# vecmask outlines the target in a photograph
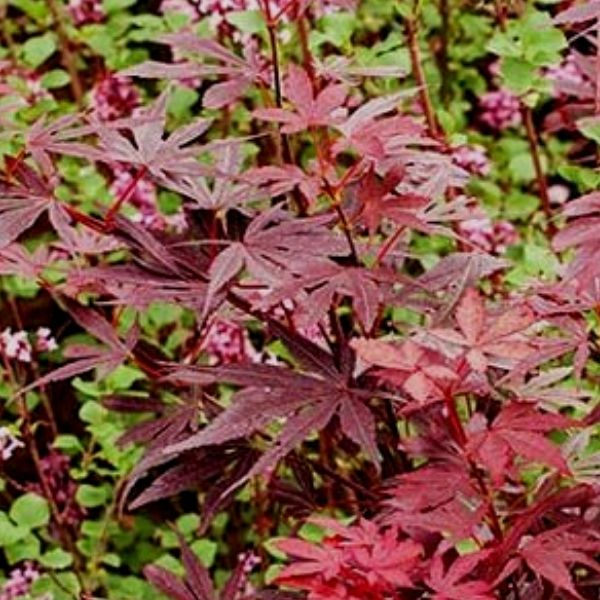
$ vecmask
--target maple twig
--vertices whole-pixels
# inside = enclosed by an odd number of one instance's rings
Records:
[[[441,34],[441,41],[439,55],[439,64],[441,79],[441,97],[444,104],[448,102],[450,95],[449,57],[448,52],[450,37],[450,11],[449,0],[440,0]]]
[[[63,23],[63,17],[60,9],[55,0],[48,0],[47,3],[53,18],[60,44],[60,51],[63,65],[66,69],[69,75],[70,85],[75,101],[78,106],[82,106],[83,96],[83,88],[75,62],[75,58],[70,47],[70,42]]]
[[[281,71],[278,46],[276,32],[276,21],[272,18],[270,5],[268,0],[263,2],[263,10],[266,22],[271,52],[271,60],[273,68],[273,72],[275,103],[280,110],[283,106],[283,101],[281,77]],[[283,154],[283,162],[291,164],[295,163],[290,141],[287,135],[281,132],[280,128],[277,129],[280,141],[280,147]],[[307,213],[308,206],[306,201],[300,192],[296,189],[293,189],[292,194],[298,212],[301,216]]]
[[[147,166],[142,166],[131,180],[125,189],[119,195],[117,199],[109,209],[105,217],[105,221],[109,229],[111,228],[114,222],[114,218],[121,207],[132,195],[136,186],[146,174],[147,170]]]
[[[300,15],[297,20],[297,27],[304,67],[314,87],[316,82],[316,77],[312,54],[310,50],[308,38],[308,33],[304,17]]]
[[[396,230],[387,240],[381,247],[378,252],[376,258],[374,265],[375,267],[380,266],[383,260],[397,242],[400,236],[405,229],[405,225],[399,225]]]
[[[538,140],[533,121],[532,109],[527,106],[522,106],[522,114],[535,174],[538,191],[542,204],[542,209],[546,218],[547,229],[550,234],[554,234],[554,226],[552,220],[552,212],[548,190],[547,181],[544,172],[538,145]]]
[[[412,72],[418,86],[418,92],[429,132],[432,137],[437,137],[440,132],[432,102],[430,97],[427,83],[422,65],[422,62],[418,39],[418,22],[417,15],[415,14],[407,18],[405,24],[406,34],[411,64]]]

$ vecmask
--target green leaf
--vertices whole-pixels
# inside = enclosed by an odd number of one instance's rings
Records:
[[[39,562],[44,566],[48,568],[58,570],[67,568],[72,564],[73,558],[71,554],[60,548],[55,548],[48,551],[40,557]]]
[[[0,546],[4,547],[5,546],[11,545],[24,538],[29,534],[29,528],[24,526],[15,525],[10,521],[5,513],[0,513]]]
[[[38,560],[40,553],[41,544],[39,538],[30,533],[30,534],[13,544],[5,547],[4,549],[7,559],[10,564],[14,564],[26,560]]]
[[[533,83],[536,77],[536,67],[520,58],[507,57],[502,60],[501,71],[504,81],[509,88],[517,94],[521,94],[527,91]]]
[[[107,377],[105,381],[108,388],[112,390],[128,390],[136,381],[145,379],[144,373],[139,369],[126,365],[120,365]]]
[[[261,33],[267,30],[264,18],[260,10],[247,10],[245,11],[231,11],[226,14],[226,20],[240,31],[244,33],[253,34]]]
[[[85,507],[91,508],[103,505],[106,501],[108,497],[106,489],[100,486],[94,486],[87,484],[83,484],[79,486],[76,495],[76,499],[78,503]]]
[[[75,454],[83,451],[84,449],[78,437],[74,435],[70,434],[59,434],[55,439],[53,443],[53,447],[61,450],[69,454]]]
[[[23,45],[21,49],[23,61],[29,66],[33,68],[38,67],[54,54],[57,48],[56,39],[53,33],[49,32],[43,35],[29,38]]]
[[[108,410],[95,401],[87,401],[81,408],[79,412],[79,416],[82,421],[92,424],[98,424],[105,420],[109,413]]]
[[[190,547],[206,568],[212,567],[214,563],[218,546],[216,542],[206,539],[201,539],[192,543]]]
[[[70,78],[67,72],[61,69],[54,69],[44,74],[41,80],[41,84],[44,88],[49,89],[53,89],[63,87],[69,83]]]
[[[137,0],[103,0],[102,4],[104,12],[108,14],[126,9],[131,6],[135,4]]]
[[[583,135],[592,140],[598,144],[600,144],[600,119],[597,117],[588,117],[577,120],[577,126],[579,130]]]
[[[9,514],[12,520],[19,525],[31,529],[43,526],[49,522],[50,516],[50,511],[48,503],[46,499],[39,495],[34,493],[27,493],[15,500],[12,505]]]

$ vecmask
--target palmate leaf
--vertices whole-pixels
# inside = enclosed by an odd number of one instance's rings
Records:
[[[70,314],[77,323],[86,331],[102,342],[105,347],[97,347],[86,345],[71,345],[65,352],[65,357],[75,359],[74,361],[50,372],[38,378],[31,384],[22,389],[20,393],[22,394],[32,389],[54,382],[67,379],[96,368],[101,376],[106,375],[125,361],[130,355],[137,341],[138,332],[136,327],[131,328],[125,340],[121,340],[107,320],[94,310],[83,307],[65,298],[64,302]]]
[[[318,346],[279,324],[272,321],[271,327],[286,344],[306,372],[296,372],[286,368],[263,365],[228,365],[217,367],[184,367],[173,365],[169,380],[204,385],[214,382],[228,382],[244,388],[235,394],[231,405],[206,427],[184,440],[166,448],[165,453],[169,455],[208,445],[220,445],[233,440],[248,436],[256,431],[265,431],[266,426],[277,419],[285,418],[285,424],[272,445],[236,485],[240,485],[251,477],[269,470],[314,431],[322,429],[338,414],[345,434],[362,448],[377,466],[380,457],[376,442],[374,416],[363,402],[372,395],[356,389],[346,373],[338,370],[332,356]]]
[[[490,316],[487,311],[483,299],[476,289],[468,289],[456,307],[455,315],[458,331],[446,328],[435,328],[428,331],[427,335],[442,342],[442,346],[449,355],[456,356],[455,348],[464,349],[464,357],[472,370],[484,373],[490,364],[509,367],[534,354],[535,348],[532,343],[524,334],[535,321],[534,312],[526,305],[517,305],[508,309],[499,315]]]
[[[295,133],[317,127],[331,126],[341,123],[346,112],[343,107],[347,94],[347,89],[345,85],[337,84],[326,85],[319,93],[315,95],[312,83],[308,75],[304,69],[295,65],[290,65],[284,85],[285,96],[293,106],[293,111],[277,108],[256,109],[253,113],[254,117],[263,120],[283,123],[281,131],[288,134]]]
[[[543,532],[527,542],[520,551],[520,555],[534,573],[551,583],[556,590],[565,590],[578,599],[584,598],[575,589],[570,569],[576,564],[584,566],[593,571],[600,572],[600,564],[596,558],[600,548],[600,538],[592,531],[585,532],[575,531],[573,527],[563,526]]]
[[[128,76],[165,79],[202,78],[216,76],[224,78],[222,82],[212,85],[203,97],[203,105],[208,108],[221,108],[235,102],[254,83],[262,80],[268,83],[269,79],[267,66],[248,44],[244,49],[242,58],[213,40],[200,38],[190,33],[177,33],[164,36],[160,39],[178,53],[184,52],[212,62],[187,59],[174,64],[149,61],[125,70],[122,74]]]
[[[43,213],[47,212],[50,221],[57,233],[68,243],[72,235],[72,230],[70,226],[71,218],[66,208],[55,199],[53,190],[47,182],[35,171],[24,162],[6,157],[10,174],[0,179],[0,249],[4,248],[17,240],[19,236],[33,226]]]
[[[502,409],[488,430],[471,432],[466,446],[488,470],[495,485],[501,485],[510,474],[516,455],[528,461],[549,466],[564,474],[569,472],[567,464],[560,451],[559,447],[544,436],[552,430],[563,430],[578,423],[559,414],[543,413],[529,403],[514,401]]]

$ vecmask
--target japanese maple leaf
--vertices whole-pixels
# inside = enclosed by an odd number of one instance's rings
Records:
[[[515,458],[518,456],[528,461],[545,465],[556,469],[562,473],[568,473],[569,469],[559,447],[544,436],[554,429],[564,429],[578,424],[574,421],[558,414],[543,413],[530,403],[514,401],[504,406],[489,428],[470,432],[468,436],[467,448],[490,473],[493,482],[497,485],[501,485],[508,471],[513,467]]]
[[[165,131],[169,90],[167,89],[150,105],[138,111],[135,116],[105,123],[97,121],[91,122],[90,128],[98,139],[97,146],[68,144],[53,149],[61,153],[110,164],[117,162],[137,166],[141,172],[151,174],[159,184],[169,187],[173,178],[181,176],[201,176],[211,173],[211,169],[199,162],[196,157],[207,148],[191,143],[208,130],[211,120],[199,119],[174,131],[165,140]]]
[[[386,492],[384,519],[386,523],[395,523],[408,530],[414,527],[427,531],[443,534],[456,541],[470,537],[481,525],[484,520],[487,507],[487,503],[469,476],[469,465],[459,457],[453,456],[443,460],[438,460],[415,471],[398,476],[389,481]]]
[[[209,572],[198,557],[179,534],[182,561],[185,571],[185,578],[180,578],[171,571],[157,565],[147,565],[143,571],[145,576],[151,584],[172,600],[239,600],[250,599],[241,591],[248,576],[248,566],[251,558],[249,554],[241,555],[236,566],[219,593],[212,582]],[[261,597],[257,594],[256,599]]]
[[[169,185],[171,189],[193,200],[192,209],[197,208],[214,211],[226,211],[232,208],[257,200],[261,195],[256,186],[250,182],[250,178],[240,176],[242,164],[242,158],[239,145],[234,144],[224,144],[216,147],[212,153],[215,157],[214,168],[214,175],[212,184],[204,177],[196,177],[185,175],[171,178]]]
[[[25,133],[25,145],[32,157],[41,168],[44,175],[48,177],[54,174],[55,168],[51,158],[51,154],[66,154],[89,153],[94,151],[88,145],[82,142],[73,140],[92,133],[93,129],[89,126],[81,126],[79,115],[66,115],[46,124],[45,117],[40,117]],[[100,159],[100,152],[95,156]]]
[[[526,358],[534,352],[533,345],[521,334],[531,326],[535,319],[533,312],[528,307],[522,306],[511,307],[499,315],[492,318],[489,317],[482,297],[477,290],[471,288],[465,292],[455,311],[455,317],[459,330],[436,328],[430,330],[431,337],[436,338],[450,344],[450,347],[464,348],[466,361],[474,371],[485,372],[490,364],[504,366]]]
[[[409,117],[397,115],[391,116],[383,116],[397,110],[402,100],[415,93],[413,89],[408,92],[403,91],[391,95],[373,99],[363,104],[346,119],[335,126],[345,137],[338,141],[333,146],[334,153],[339,153],[349,148],[353,148],[359,155],[368,159],[380,161],[388,156],[388,146],[394,141],[396,148],[403,142],[405,145],[426,142],[424,127]]]
[[[473,573],[481,562],[489,559],[491,551],[485,550],[457,557],[446,570],[443,557],[437,553],[432,560],[427,583],[435,592],[433,599],[440,600],[493,600],[497,598],[490,583],[474,577]]]
[[[295,65],[290,65],[284,87],[286,97],[293,106],[294,111],[277,108],[258,109],[253,112],[254,117],[264,120],[283,123],[281,132],[291,134],[314,127],[330,126],[338,123],[345,113],[343,107],[347,94],[346,86],[339,84],[328,84],[315,96],[312,83],[308,75],[304,69]]]
[[[110,323],[94,310],[82,307],[69,300],[65,300],[69,313],[80,326],[103,343],[105,347],[79,344],[69,346],[64,353],[66,358],[74,358],[75,360],[44,375],[22,390],[21,393],[54,382],[70,378],[93,369],[97,369],[100,376],[104,376],[112,371],[125,361],[131,354],[133,348],[137,342],[138,332],[136,327],[131,328],[125,340],[121,340]]]
[[[242,241],[231,243],[213,259],[208,274],[210,280],[206,305],[209,306],[215,295],[227,285],[245,268],[259,281],[274,285],[280,280],[286,281],[286,274],[299,274],[328,263],[327,255],[343,255],[349,252],[346,240],[325,226],[333,221],[330,215],[324,215],[300,219],[294,218],[277,206],[264,212],[251,221],[244,234]]]
[[[400,169],[391,169],[382,180],[370,169],[361,179],[357,185],[356,196],[359,206],[355,214],[351,216],[351,221],[358,221],[365,224],[370,235],[374,234],[384,217],[389,216],[402,203],[402,199],[393,196],[393,192],[404,175],[404,171]]]
[[[409,340],[405,341],[399,346],[379,340],[367,339],[355,339],[350,343],[359,357],[368,364],[375,365],[383,368],[378,372],[382,378],[402,387],[409,394],[419,402],[424,403],[433,399],[443,399],[442,391],[444,387],[457,379],[457,375],[446,365],[441,357]]]
[[[584,599],[575,588],[571,574],[571,570],[575,564],[587,566],[592,571],[600,572],[600,565],[596,558],[600,550],[600,538],[591,531],[582,530],[578,532],[574,531],[572,526],[563,526],[541,533],[529,541],[520,549],[519,554],[535,574],[550,582],[558,590],[565,590],[578,599]]]
[[[349,267],[340,265],[332,261],[322,262],[305,263],[301,273],[296,276],[285,277],[271,285],[272,291],[268,293],[256,303],[256,307],[271,308],[286,300],[293,300],[301,309],[297,315],[297,324],[302,327],[308,327],[319,322],[327,312],[335,296],[346,296],[352,299],[354,313],[367,332],[372,328],[380,308],[384,300],[384,289],[392,285],[392,275],[382,270],[378,271],[361,267]]]
[[[224,381],[243,387],[235,394],[232,404],[206,427],[183,441],[165,448],[165,453],[173,455],[183,451],[208,445],[219,445],[265,429],[267,425],[277,419],[285,418],[285,423],[275,442],[235,486],[240,485],[251,477],[274,467],[277,462],[302,442],[313,431],[322,429],[338,414],[343,432],[363,448],[371,460],[377,465],[380,457],[376,442],[375,419],[365,402],[372,394],[359,389],[350,378],[351,365],[342,365],[341,371],[330,354],[315,344],[275,321],[269,320],[270,329],[286,344],[306,372],[297,372],[287,368],[255,364],[237,364],[215,367],[184,367],[172,364],[170,379],[197,385]]]
[[[58,202],[54,196],[53,190],[47,182],[29,166],[22,161],[16,161],[8,157],[4,158],[11,167],[11,176],[0,179],[0,250],[13,242],[33,225],[43,213],[47,212],[51,223],[60,236],[68,241],[72,230],[69,225],[71,221],[67,207]]]
[[[125,70],[122,75],[151,78],[166,79],[204,78],[211,76],[223,77],[224,81],[212,85],[203,96],[203,105],[208,108],[221,108],[235,102],[254,83],[260,81],[269,84],[269,70],[265,62],[249,43],[244,48],[242,58],[214,40],[198,37],[191,33],[176,33],[163,36],[160,40],[170,45],[175,52],[185,52],[212,62],[200,62],[196,60],[187,59],[174,63],[164,63],[149,61]]]
[[[319,178],[304,171],[296,165],[285,164],[281,166],[266,166],[253,168],[244,174],[244,180],[254,185],[258,186],[261,191],[271,197],[276,197],[292,191],[297,188],[307,200],[309,204],[313,204],[321,192],[321,185]]]

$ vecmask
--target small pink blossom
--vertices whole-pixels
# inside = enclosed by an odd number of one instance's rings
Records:
[[[588,81],[585,75],[578,65],[573,55],[568,55],[563,62],[556,66],[548,67],[545,71],[546,76],[553,84],[554,96],[562,96],[567,94],[583,85]]]
[[[140,97],[137,90],[129,78],[115,75],[109,74],[97,83],[92,90],[91,95],[92,108],[97,117],[103,121],[109,121],[128,116],[140,105]]]
[[[493,130],[497,132],[509,127],[515,127],[521,124],[521,120],[520,103],[519,98],[506,89],[501,89],[488,92],[480,99],[479,105],[481,122]]]
[[[19,567],[12,569],[9,574],[8,578],[4,583],[0,589],[0,600],[15,600],[27,596],[30,592],[32,584],[39,578],[41,574],[37,566],[30,561],[26,561]]]
[[[7,358],[29,363],[32,359],[32,347],[26,331],[19,331],[12,333],[11,328],[6,328],[0,335],[0,348]]]
[[[473,245],[486,252],[500,255],[504,253],[508,247],[518,241],[518,233],[512,224],[507,221],[501,221],[493,222],[488,218],[477,218],[464,221],[459,225],[459,233]]]
[[[76,25],[83,25],[103,22],[105,15],[103,9],[101,0],[70,0],[68,7],[70,13],[73,20]]]
[[[3,426],[4,427],[0,427],[0,457],[2,461],[6,461],[10,459],[15,451],[19,448],[23,448],[25,446],[23,442],[14,435],[8,428]]]
[[[245,361],[254,351],[251,345],[244,327],[237,323],[222,318],[218,318],[210,325],[203,342],[202,348],[209,356],[212,363],[223,364],[239,363]]]
[[[464,145],[456,148],[452,153],[452,157],[456,165],[462,168],[473,175],[485,176],[489,174],[490,170],[490,163],[485,148],[479,145]]]
[[[36,331],[35,338],[35,348],[37,352],[50,352],[55,350],[59,347],[55,339],[51,334],[51,330],[46,327],[41,327]]]

